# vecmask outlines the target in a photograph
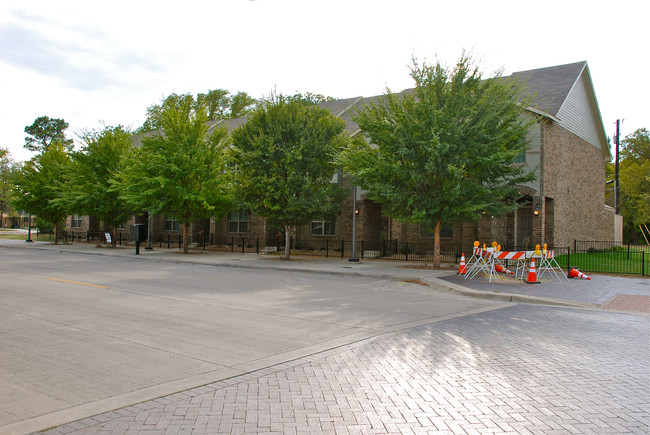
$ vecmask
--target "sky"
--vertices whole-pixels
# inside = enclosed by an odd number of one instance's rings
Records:
[[[464,50],[471,53],[486,77],[502,69],[503,74],[587,60],[593,81],[605,132],[610,137],[614,137],[616,120],[621,118],[621,139],[639,128],[650,128],[650,86],[646,77],[650,67],[647,21],[650,11],[648,0],[571,0],[535,2],[516,0],[495,1],[379,0],[188,0],[180,1],[116,0],[109,2],[62,0],[2,0],[0,8],[0,147],[9,149],[15,161],[28,160],[35,154],[23,148],[25,137],[24,128],[40,116],[63,119],[69,123],[68,138],[77,139],[85,132],[120,125],[134,129],[143,124],[148,106],[156,104],[171,93],[204,93],[212,89],[226,89],[233,94],[241,90],[258,99],[274,91],[286,94],[313,92],[337,98],[379,95],[414,87],[409,73],[413,58],[430,63],[439,61],[451,67]]]

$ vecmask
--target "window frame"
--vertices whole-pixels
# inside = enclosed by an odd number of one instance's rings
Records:
[[[245,210],[229,211],[227,217],[227,232],[231,234],[247,234],[248,232],[249,213]],[[233,231],[233,223],[235,226],[235,231]]]
[[[75,229],[79,229],[82,228],[83,224],[83,216],[81,216],[77,214],[73,215],[72,214],[71,224],[71,228]]]
[[[310,235],[318,237],[330,237],[336,235],[336,228],[335,221],[331,221],[324,219],[314,220],[310,221]],[[320,225],[321,231],[318,233],[314,232],[314,225]],[[330,231],[328,233],[328,227]]]
[[[166,231],[180,231],[180,224],[175,218],[175,217],[168,216],[164,216],[163,230]]]

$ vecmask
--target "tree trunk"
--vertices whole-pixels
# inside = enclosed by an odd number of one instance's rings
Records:
[[[54,243],[55,245],[58,244],[58,222],[57,220],[54,224]]]
[[[112,232],[111,237],[111,247],[114,248],[116,247],[117,229],[118,228],[117,225],[110,227]],[[100,236],[101,238],[101,233]]]
[[[434,255],[432,269],[439,269],[441,264],[440,251],[441,250],[440,243],[440,236],[441,222],[439,219],[434,226]]]
[[[189,240],[188,236],[189,228],[190,223],[184,223],[183,226],[183,254],[187,254],[189,250]]]
[[[286,260],[290,260],[291,240],[291,235],[293,227],[286,225],[284,225],[285,233],[285,252],[284,259]]]

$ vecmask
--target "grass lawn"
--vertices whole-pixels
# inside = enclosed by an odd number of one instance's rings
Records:
[[[642,275],[642,271],[646,277],[650,274],[650,248],[645,255],[645,266],[643,267],[642,263],[643,253],[633,251],[628,254],[627,250],[595,252],[591,253],[572,253],[569,260],[571,264],[567,265],[567,255],[563,255],[556,257],[559,264],[566,269],[570,266],[575,267],[581,271],[586,272],[593,272]]]
[[[25,240],[27,239],[27,233],[20,233],[4,229],[0,229],[0,239]],[[31,231],[31,239],[35,241],[53,241],[53,235],[51,238],[49,234],[39,234],[37,239],[37,235],[36,231]]]

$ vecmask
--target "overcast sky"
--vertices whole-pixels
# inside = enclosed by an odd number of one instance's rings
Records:
[[[41,115],[63,119],[70,124],[68,135],[72,138],[84,130],[101,129],[103,124],[136,128],[144,122],[147,107],[173,92],[195,94],[213,89],[248,92],[254,98],[266,96],[274,89],[281,93],[310,92],[341,98],[384,94],[386,88],[397,91],[414,86],[408,73],[412,58],[453,64],[464,49],[472,52],[487,76],[502,67],[506,73],[587,60],[608,137],[614,135],[616,118],[623,119],[622,137],[641,127],[650,128],[650,85],[646,76],[650,70],[648,26],[650,3],[646,0],[620,0],[616,2],[596,0],[497,1],[473,0],[456,1],[414,0],[295,0],[131,1],[3,0],[0,5],[0,146],[10,150],[15,160],[30,159],[34,154],[24,149],[25,128]]]

